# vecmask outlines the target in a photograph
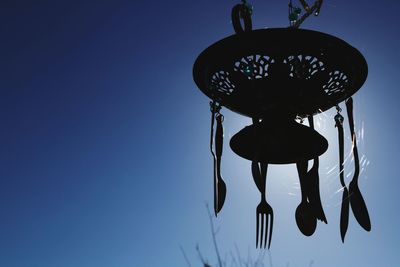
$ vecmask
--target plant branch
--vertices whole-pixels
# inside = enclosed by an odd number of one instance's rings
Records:
[[[188,259],[188,258],[182,246],[180,244],[180,249],[185,259],[185,260],[189,267],[193,267],[192,266],[189,260]]]
[[[208,204],[206,204],[207,214],[208,212],[210,223],[212,234],[213,242],[217,257],[218,261],[219,267],[223,267],[219,251],[218,246],[216,240],[216,235],[214,227],[213,220]]]

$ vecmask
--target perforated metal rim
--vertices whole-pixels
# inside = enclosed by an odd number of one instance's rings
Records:
[[[232,35],[212,45],[202,52],[196,60],[193,70],[193,74],[195,82],[202,92],[231,110],[252,117],[261,116],[279,109],[291,108],[293,112],[303,116],[314,114],[320,111],[324,111],[353,95],[362,86],[366,79],[368,70],[367,63],[359,51],[342,40],[327,34],[310,30],[287,28],[273,28],[256,30],[238,35]]]

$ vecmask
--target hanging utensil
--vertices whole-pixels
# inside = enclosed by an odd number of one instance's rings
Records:
[[[221,210],[225,201],[226,193],[226,185],[221,175],[221,160],[223,148],[223,128],[222,124],[223,120],[223,115],[218,113],[216,116],[217,123],[215,140],[216,148],[216,203],[216,211],[215,209],[216,214]]]
[[[316,230],[317,220],[315,216],[314,212],[308,200],[307,180],[307,176],[308,160],[296,163],[297,168],[299,176],[302,197],[301,202],[297,208],[295,214],[296,222],[299,229],[303,234],[307,236],[311,236]]]
[[[353,101],[351,97],[346,101],[346,105],[349,121],[350,130],[352,138],[352,145],[355,165],[355,169],[354,174],[352,180],[349,185],[350,205],[352,209],[354,215],[358,223],[367,231],[371,231],[371,224],[368,211],[365,202],[358,186],[359,168],[359,159],[357,147],[356,136],[354,129],[353,106]]]
[[[251,167],[253,179],[260,193],[262,192],[263,188],[262,184],[262,180],[259,163],[258,162],[257,155],[255,159],[253,159]],[[259,120],[255,118],[253,118],[253,124],[259,123]],[[259,141],[260,143],[260,140]]]
[[[327,225],[327,220],[324,212],[323,209],[320,196],[319,183],[319,175],[318,171],[319,165],[319,158],[315,156],[312,168],[308,171],[306,180],[307,178],[308,192],[308,196],[311,206],[314,211],[316,218],[326,223]],[[308,116],[308,120],[310,125],[310,128],[314,129],[314,125],[313,118],[312,116]]]
[[[215,102],[210,102],[211,116],[211,123],[210,146],[210,151],[213,157],[213,174],[214,196],[214,205],[215,217],[220,212],[224,203],[226,195],[226,185],[222,179],[220,172],[221,166],[221,161],[223,142],[223,129],[222,124],[223,116],[219,112],[221,108],[219,104]],[[216,119],[217,121],[217,127],[216,132],[214,137],[214,124]],[[215,141],[216,153],[214,153],[213,147]]]
[[[319,160],[318,158],[314,158],[314,162],[312,167],[308,173],[307,174],[307,184],[309,188],[307,191],[309,192],[309,198],[310,204],[312,208],[314,211],[316,218],[326,223],[327,225],[327,220],[323,209],[320,197],[319,182],[319,173],[318,175]]]
[[[255,160],[253,160],[252,163],[252,173],[253,179],[259,191],[262,192],[262,178],[261,176],[258,162]]]
[[[336,126],[338,130],[339,148],[339,169],[340,181],[343,188],[342,203],[341,207],[340,226],[340,230],[342,242],[343,242],[348,228],[349,210],[349,194],[344,179],[344,136],[343,123],[344,119],[342,115],[340,114],[341,110],[339,106],[337,106],[337,114],[335,117]]]
[[[210,102],[211,118],[211,122],[210,145],[210,151],[212,155],[213,159],[213,175],[214,203],[214,208],[215,214],[217,217],[217,182],[216,163],[216,156],[213,149],[214,137],[214,130],[215,114],[217,111],[217,107],[215,103],[216,102]]]
[[[272,236],[273,226],[273,209],[269,204],[266,199],[266,182],[268,163],[259,163],[256,161],[252,161],[252,169],[253,177],[259,190],[261,194],[261,199],[259,204],[256,209],[256,247],[262,247],[266,248],[268,243],[268,249],[270,248]]]

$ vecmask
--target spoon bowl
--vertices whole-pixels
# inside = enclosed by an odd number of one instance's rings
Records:
[[[309,203],[305,202],[302,201],[297,208],[295,213],[296,221],[298,227],[301,232],[306,236],[310,236],[315,232],[317,224],[317,220],[313,211]]]
[[[351,181],[349,185],[350,205],[354,215],[357,221],[366,231],[370,231],[371,229],[371,224],[367,207],[366,206],[365,202],[358,186],[358,183],[355,181]]]
[[[226,196],[226,185],[221,176],[219,175],[217,182],[218,183],[217,188],[217,209],[216,211],[218,214],[221,210],[224,204]]]

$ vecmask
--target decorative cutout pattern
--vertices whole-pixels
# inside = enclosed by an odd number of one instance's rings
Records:
[[[292,55],[288,57],[283,61],[283,62],[290,65],[290,72],[289,76],[308,80],[309,79],[314,75],[319,72],[324,71],[325,69],[323,62],[321,61],[317,58],[316,57],[307,55],[308,56],[302,55]]]
[[[327,95],[331,96],[335,94],[342,93],[345,91],[347,86],[349,82],[348,78],[343,72],[339,71],[333,71],[329,73],[329,80],[322,87]]]
[[[211,79],[211,89],[219,91],[219,92],[227,95],[231,95],[235,88],[235,86],[231,81],[229,78],[229,72],[223,71],[219,71],[215,73],[214,73]]]
[[[268,72],[269,66],[275,62],[275,60],[267,56],[260,55],[256,54],[258,55],[253,55],[244,57],[234,63],[234,71],[237,71],[243,73],[249,80],[260,79],[267,77],[268,77]]]
[[[260,55],[257,54],[244,57],[234,63],[233,71],[242,73],[248,80],[267,79],[271,75],[269,72],[272,66],[276,64],[276,60],[268,56]],[[313,79],[313,76],[326,70],[324,63],[315,56],[305,55],[290,55],[283,60],[283,64],[289,65],[289,76],[293,78],[304,79],[308,80]],[[347,89],[349,82],[347,75],[341,71],[335,70],[337,71],[330,71],[328,75],[329,79],[323,83],[322,89],[329,97],[343,92]],[[211,79],[211,90],[216,90],[219,92],[228,96],[232,94],[237,86],[229,79],[230,73],[223,70],[221,70],[214,73]]]

